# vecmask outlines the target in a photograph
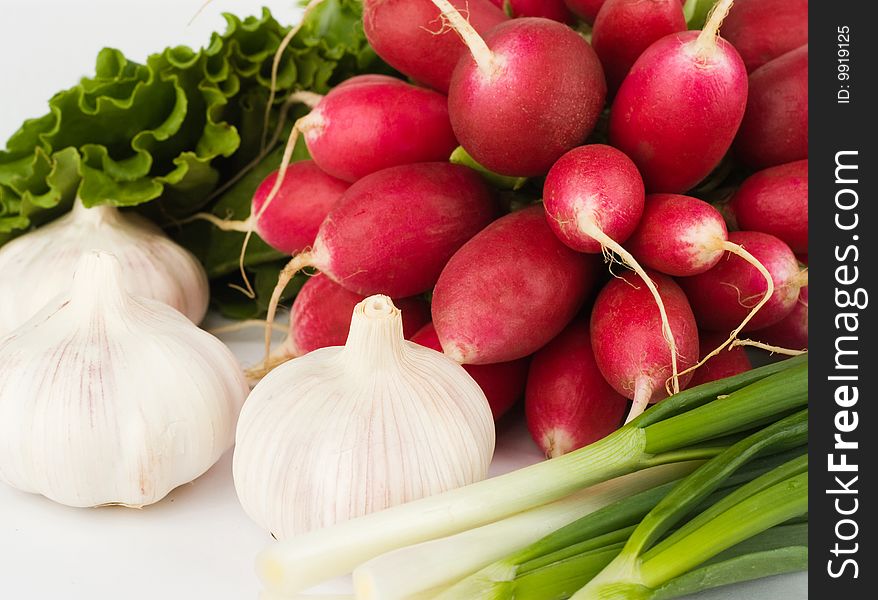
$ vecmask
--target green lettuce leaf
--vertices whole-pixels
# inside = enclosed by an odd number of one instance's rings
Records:
[[[0,152],[0,244],[69,210],[77,194],[87,207],[104,204],[134,208],[165,224],[209,207],[212,192],[257,156],[262,136],[262,116],[269,97],[271,62],[287,30],[264,8],[261,16],[242,19],[226,14],[227,31],[213,35],[208,45],[196,51],[180,45],[149,56],[144,65],[128,60],[118,49],[103,49],[97,57],[95,75],[55,95],[49,102],[49,114],[25,122]],[[360,72],[384,69],[365,40],[361,24],[361,4],[356,0],[327,0],[310,14],[286,51],[279,70],[276,108],[282,104],[286,93],[300,88],[323,93],[337,82]],[[210,255],[202,255],[209,272],[225,271],[210,262]],[[236,200],[246,196],[238,190]],[[238,238],[228,237],[230,246]]]

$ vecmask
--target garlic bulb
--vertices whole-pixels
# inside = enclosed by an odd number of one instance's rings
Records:
[[[71,212],[44,226],[15,239],[0,249],[0,336],[25,322],[49,300],[69,287],[72,270],[81,256],[91,249],[112,252],[122,264],[124,285],[131,293],[163,302],[177,309],[195,323],[199,323],[206,313],[209,297],[207,276],[197,259],[189,252],[166,237],[155,224],[134,213],[123,213],[111,205],[86,209],[78,198]]]
[[[226,346],[166,304],[133,296],[123,290],[121,265],[109,252],[88,252],[77,262],[71,289],[53,299],[29,321],[0,340],[0,480],[20,490],[41,494],[62,504],[82,507],[109,504],[140,506],[161,500],[170,490],[203,474],[232,445],[236,418],[248,390],[241,367]]]
[[[355,306],[346,346],[322,348],[277,367],[255,387],[245,403],[238,425],[233,463],[234,481],[241,504],[252,519],[281,539],[484,479],[494,450],[495,435],[492,414],[483,392],[462,367],[438,352],[404,340],[400,312],[386,296],[370,296]]]

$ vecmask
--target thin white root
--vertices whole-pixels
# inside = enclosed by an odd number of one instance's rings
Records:
[[[696,56],[703,60],[707,59],[712,55],[716,48],[716,38],[718,37],[721,24],[728,14],[733,4],[733,0],[719,0],[713,7],[708,15],[706,23],[696,40]]]
[[[198,212],[180,221],[179,224],[185,224],[201,220],[206,221],[223,231],[246,232],[250,230],[252,226],[251,222],[251,218],[244,220],[239,220],[223,219],[210,213]]]
[[[271,355],[271,341],[274,321],[279,302],[282,294],[287,285],[297,272],[306,267],[311,266],[312,256],[310,252],[305,252],[293,257],[284,267],[279,274],[278,282],[272,293],[266,317],[265,326],[265,354],[263,362],[263,367],[266,372],[270,371]]]
[[[741,246],[732,242],[724,241],[722,245],[723,249],[741,258],[756,268],[762,274],[766,281],[766,290],[761,299],[730,334],[728,338],[694,365],[679,374],[682,376],[703,366],[708,360],[717,355],[729,344],[733,344],[740,332],[771,298],[775,289],[773,280],[769,272],[763,264]]]
[[[324,0],[310,0],[306,6],[298,24],[291,28],[281,42],[273,58],[271,72],[271,80],[269,92],[269,97],[266,105],[263,123],[263,129],[261,145],[262,151],[265,151],[266,147],[270,117],[270,112],[275,100],[277,91],[277,81],[280,62],[284,53],[292,40],[301,28],[307,17],[317,6],[321,4]]]
[[[227,325],[209,329],[207,331],[214,336],[219,335],[236,332],[253,327],[265,327],[265,321],[258,319],[248,319]],[[287,329],[283,324],[272,324],[272,330],[286,333]]]
[[[469,22],[448,0],[431,0],[435,6],[439,9],[451,28],[457,33],[468,48],[480,71],[487,76],[493,76],[497,67],[493,52],[489,48],[483,39]]]
[[[187,26],[191,26],[192,24],[213,1],[214,0],[205,0],[193,15],[189,21],[187,22]]]
[[[297,103],[302,104],[313,110],[324,97],[324,95],[305,90],[300,90],[290,94],[288,97],[287,102],[292,103]]]
[[[292,155],[299,135],[299,119],[293,127],[288,138],[276,179],[265,201],[255,216],[251,215],[239,257],[239,268],[245,287],[240,289],[250,298],[255,298],[255,293],[247,276],[244,262],[248,245],[254,231],[255,223],[259,221],[275,198],[283,184],[287,170],[292,159]]]
[[[753,347],[768,351],[773,354],[780,354],[790,356],[796,356],[807,353],[807,349],[798,350],[785,348],[764,343],[748,339],[741,340],[737,339],[732,342],[731,347],[746,346]]]
[[[632,255],[595,224],[592,219],[581,219],[579,225],[582,231],[600,243],[603,248],[609,248],[621,258],[624,264],[633,270],[643,281],[655,300],[660,314],[663,335],[668,344],[671,356],[671,365],[672,369],[670,394],[680,392],[678,366],[678,355],[676,343],[669,321],[663,301],[654,283]]]

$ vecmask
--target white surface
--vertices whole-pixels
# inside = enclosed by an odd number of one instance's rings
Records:
[[[237,503],[231,479],[229,453],[211,471],[193,483],[178,489],[162,502],[139,511],[125,508],[72,509],[0,485],[0,597],[20,600],[142,600],[191,598],[217,600],[256,599],[258,585],[252,569],[254,556],[271,539],[248,520]],[[289,23],[298,13],[295,0],[272,1],[214,0],[191,25],[186,25],[202,2],[197,0],[0,0],[0,147],[25,119],[45,114],[50,96],[92,72],[95,55],[104,46],[116,46],[135,61],[168,45],[188,44],[196,47],[206,42],[211,31],[224,28],[221,11],[233,11],[238,15],[256,14],[264,3],[280,19]],[[700,595],[700,599],[799,600],[807,597],[806,577],[799,573]],[[541,459],[520,420],[502,426],[492,473],[499,473]],[[260,355],[258,330],[225,336],[238,356],[248,364]],[[317,591],[342,594],[350,589],[345,579],[326,584]]]

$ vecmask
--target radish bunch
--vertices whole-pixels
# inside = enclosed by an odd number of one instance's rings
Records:
[[[687,31],[680,0],[626,0],[547,2],[472,0],[366,0],[363,26],[376,53],[417,84],[382,75],[360,76],[339,84],[297,123],[313,160],[284,166],[255,193],[250,226],[273,247],[294,256],[282,272],[267,315],[272,321],[284,285],[303,267],[320,271],[303,287],[292,308],[290,332],[283,351],[289,356],[340,343],[353,306],[365,295],[380,293],[396,298],[410,324],[405,335],[454,359],[483,387],[497,419],[524,397],[528,426],[537,444],[550,456],[566,453],[601,437],[691,381],[701,383],[750,368],[742,343],[790,353],[807,347],[807,271],[796,258],[807,254],[807,115],[807,47],[801,3],[792,2],[761,22],[758,2],[719,0],[702,31]],[[499,175],[530,178],[521,190],[493,189]],[[571,26],[575,16],[594,22],[593,46]],[[458,146],[482,168],[478,171],[447,161]],[[718,187],[727,192],[724,213],[704,193]],[[732,36],[720,38],[726,16]]]

